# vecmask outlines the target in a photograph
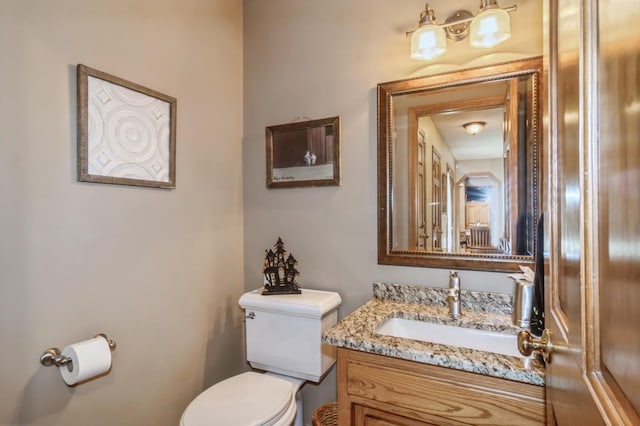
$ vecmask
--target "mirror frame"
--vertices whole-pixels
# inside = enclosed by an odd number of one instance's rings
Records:
[[[532,199],[534,224],[533,225],[533,254],[535,251],[537,226],[535,226],[540,210],[541,187],[539,186],[541,165],[541,139],[540,122],[542,115],[540,97],[542,91],[542,57],[535,57],[522,60],[409,79],[380,83],[377,88],[378,144],[378,264],[388,265],[477,270],[503,272],[519,271],[519,265],[527,265],[533,268],[534,256],[494,254],[455,253],[398,249],[392,251],[392,231],[393,145],[390,133],[392,114],[392,97],[398,95],[427,92],[450,88],[463,87],[471,84],[492,82],[531,75],[534,79],[532,94],[533,120],[531,124],[532,164]]]

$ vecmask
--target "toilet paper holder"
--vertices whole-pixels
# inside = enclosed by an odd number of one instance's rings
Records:
[[[52,366],[60,367],[65,366],[72,372],[72,366],[71,359],[67,357],[62,355],[60,349],[56,347],[51,347],[46,350],[40,357],[40,362],[42,365],[47,367]],[[116,347],[116,342],[110,339],[103,333],[99,333],[94,336],[94,338],[99,337],[103,337],[108,343],[110,350],[114,351]]]

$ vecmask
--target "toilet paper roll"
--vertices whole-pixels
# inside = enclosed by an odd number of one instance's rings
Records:
[[[111,351],[107,340],[100,336],[95,338],[67,346],[61,352],[62,355],[71,359],[71,363],[59,368],[63,379],[67,385],[74,385],[105,373],[111,368]]]

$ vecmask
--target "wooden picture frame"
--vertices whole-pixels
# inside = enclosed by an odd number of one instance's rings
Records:
[[[175,98],[98,70],[79,64],[77,68],[77,81],[78,113],[77,117],[78,135],[77,169],[78,181],[175,189],[176,181],[176,126],[177,102]]]
[[[340,185],[340,116],[266,127],[266,184],[268,188],[284,188]]]

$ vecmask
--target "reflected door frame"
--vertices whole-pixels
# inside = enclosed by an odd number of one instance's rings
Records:
[[[426,185],[428,172],[426,158],[426,135],[423,130],[417,128],[417,120],[410,122],[409,129],[410,132],[417,132],[417,136],[415,139],[415,146],[410,146],[408,155],[409,175],[409,187],[410,207],[408,212],[409,220],[409,224],[408,228],[409,236],[408,240],[410,249],[415,250],[426,250],[429,237],[431,236],[427,233],[427,192]],[[412,127],[411,123],[415,123],[415,128]]]

